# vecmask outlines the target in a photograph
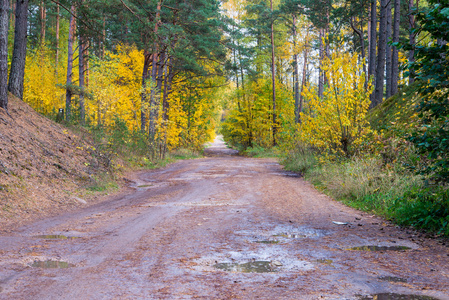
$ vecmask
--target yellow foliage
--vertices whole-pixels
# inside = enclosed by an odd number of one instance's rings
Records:
[[[357,64],[358,60],[357,55],[335,52],[331,58],[324,61],[323,69],[328,80],[328,85],[322,98],[318,97],[315,89],[309,85],[304,88],[303,95],[307,104],[307,108],[300,116],[302,122],[299,127],[299,140],[322,150],[326,158],[330,159],[336,155],[343,155],[348,156],[357,152],[363,143],[367,142],[368,136],[372,132],[365,118],[370,102],[369,96],[371,89],[371,83],[365,90],[365,77],[360,65]]]

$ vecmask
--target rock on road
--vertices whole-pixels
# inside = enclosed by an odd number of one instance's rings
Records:
[[[92,206],[39,221],[7,233],[0,233],[0,299],[359,299],[449,299],[449,263],[448,248],[443,241],[428,239],[410,230],[400,229],[374,216],[351,209],[323,195],[302,179],[282,170],[281,166],[272,159],[257,159],[228,155],[235,154],[223,145],[215,144],[208,150],[212,157],[178,162],[162,169],[137,173],[129,192]],[[398,295],[420,295],[415,297]]]

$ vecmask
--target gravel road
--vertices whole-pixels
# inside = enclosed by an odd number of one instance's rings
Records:
[[[211,157],[181,161],[159,170],[136,173],[129,178],[132,182],[127,192],[98,204],[33,223],[0,235],[0,299],[449,299],[449,248],[444,241],[427,238],[409,229],[401,229],[377,217],[351,209],[323,195],[301,178],[284,170],[275,160],[240,157],[217,141],[207,152]]]

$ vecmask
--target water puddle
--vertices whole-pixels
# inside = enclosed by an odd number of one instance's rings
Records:
[[[253,242],[256,242],[254,243],[269,244],[277,244],[280,242],[277,240],[258,240]]]
[[[67,262],[62,261],[58,261],[49,260],[45,261],[35,261],[29,266],[37,268],[54,269],[58,268],[61,269],[72,267],[76,266],[75,265]]]
[[[292,239],[305,238],[308,236],[304,234],[294,233],[282,233],[274,235],[276,237],[284,237],[282,238]]]
[[[346,250],[365,251],[403,251],[411,249],[411,248],[404,246],[376,246],[373,245],[369,246],[363,246],[353,247]]]
[[[70,237],[63,235],[36,235],[38,236],[34,236],[35,238],[46,239],[59,239],[59,240],[74,239],[78,237]]]
[[[381,276],[377,278],[380,279],[378,280],[393,282],[401,282],[406,283],[407,281],[407,279],[393,276]]]
[[[377,294],[368,296],[363,296],[359,297],[359,300],[438,300],[437,298],[429,297],[431,296],[415,295],[404,294],[388,293],[379,293],[381,294]]]
[[[150,184],[146,184],[144,185],[138,185],[137,188],[144,188],[151,187],[154,185]]]
[[[327,259],[317,259],[317,262],[323,264],[325,264],[331,266],[333,262],[333,260]]]
[[[238,264],[240,263],[218,263],[213,266],[218,269],[230,272],[256,273],[266,273],[277,272],[277,266],[270,261],[253,261],[245,263]]]

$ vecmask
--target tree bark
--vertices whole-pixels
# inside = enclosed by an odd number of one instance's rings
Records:
[[[392,38],[392,20],[391,5],[391,1],[389,0],[388,4],[386,8],[386,43],[386,70],[385,74],[386,78],[386,97],[387,99],[392,96],[392,48],[388,43]]]
[[[293,76],[294,80],[294,90],[295,112],[295,122],[299,124],[300,113],[299,90],[299,81],[298,60],[298,55],[296,51],[296,43],[297,45],[296,37],[297,33],[296,24],[296,15],[293,14],[293,37],[294,53],[293,58],[294,72]]]
[[[8,109],[8,92],[7,88],[8,64],[8,40],[9,18],[9,0],[0,0],[0,107],[6,110]]]
[[[146,130],[146,117],[147,97],[146,92],[147,86],[147,82],[149,78],[149,69],[150,63],[152,56],[146,49],[144,52],[144,64],[142,76],[142,82],[141,103],[141,131],[143,134]]]
[[[59,56],[59,50],[60,28],[60,7],[59,2],[56,7],[56,19],[55,38],[56,45],[55,62],[55,72],[56,82],[58,82],[58,76]]]
[[[319,40],[320,38],[319,45],[319,69],[318,88],[318,96],[319,98],[323,97],[324,89],[324,73],[323,69],[324,51],[324,47],[323,43],[324,35],[324,29],[319,29]]]
[[[67,66],[66,89],[66,121],[69,122],[71,117],[71,108],[72,86],[73,56],[73,42],[75,30],[75,16],[74,18],[75,11],[75,7],[73,4],[71,7],[71,13],[69,29],[68,44],[68,61]]]
[[[394,45],[392,48],[392,54],[391,87],[391,93],[392,95],[396,94],[398,90],[399,70],[398,49]],[[394,0],[394,9],[393,32],[393,40],[392,38],[393,43],[399,42],[400,22],[400,0]]]
[[[28,0],[18,0],[16,4],[16,12],[15,33],[13,53],[12,59],[8,86],[8,90],[17,97],[23,100],[23,93],[24,75],[26,55],[27,41],[28,5]]]
[[[365,89],[367,88],[368,78],[369,80],[366,68],[366,63],[365,59],[366,55],[364,37],[363,24],[361,21],[360,28],[359,30],[354,23],[354,17],[351,17],[350,22],[350,24],[354,32],[358,35],[360,44],[361,44],[361,51],[362,63],[363,71],[366,77],[365,84]]]
[[[40,7],[39,6],[40,12],[40,25],[41,27],[40,42],[42,46],[45,42],[46,28],[46,11],[45,4],[44,0],[41,0]]]
[[[409,63],[411,63],[415,62],[414,52],[413,48],[414,49],[416,41],[416,34],[412,31],[414,30],[416,26],[415,21],[415,17],[411,13],[414,8],[414,0],[409,0],[409,4],[408,2],[409,8],[409,42],[413,49],[409,51],[408,58]],[[414,81],[414,75],[416,75],[412,72],[410,72],[409,79],[409,85],[411,85]]]
[[[85,124],[85,99],[84,95],[85,87],[85,64],[84,66],[85,58],[85,40],[80,34],[79,39],[79,47],[78,45],[79,53],[78,59],[79,61],[78,65],[79,69],[79,83],[80,93],[79,97],[80,113],[80,124],[83,125]]]
[[[153,46],[152,67],[152,79],[153,83],[150,95],[150,99],[149,122],[149,137],[150,141],[154,140],[156,133],[156,125],[158,117],[158,108],[156,96],[157,90],[156,92],[157,87],[154,86],[157,80],[158,66],[157,62],[159,57],[159,46],[158,41],[155,41]],[[161,0],[159,0],[157,5],[156,18],[154,32],[157,36],[160,19]]]
[[[300,113],[302,112],[303,108],[303,97],[302,93],[305,85],[306,85],[307,66],[308,60],[308,55],[309,47],[308,43],[309,29],[307,29],[306,36],[306,42],[304,52],[304,57],[303,70],[301,88],[300,93],[299,98],[300,96],[299,103],[299,123],[301,123]]]
[[[277,146],[276,135],[277,128],[276,123],[276,91],[275,82],[276,84],[275,77],[275,55],[274,34],[274,21],[275,20],[271,19],[271,60],[272,82],[272,104],[273,108],[272,115],[272,128],[273,146]],[[270,7],[272,13],[273,11],[273,0],[270,0]]]
[[[377,1],[375,0],[371,0],[370,19],[370,24],[369,45],[369,51],[368,74],[370,78],[373,75],[375,75],[376,65],[376,52],[377,30],[377,9],[376,5]]]
[[[389,0],[381,0],[380,14],[379,27],[379,34],[377,63],[376,74],[375,89],[375,93],[374,98],[371,102],[370,109],[381,103],[383,99],[384,89],[384,80],[385,66],[386,44],[386,24],[387,26],[386,17],[387,5]]]

